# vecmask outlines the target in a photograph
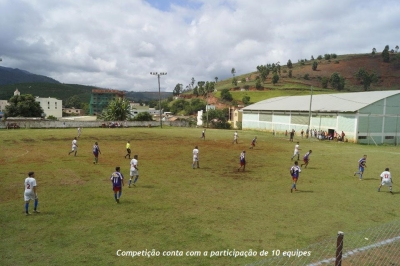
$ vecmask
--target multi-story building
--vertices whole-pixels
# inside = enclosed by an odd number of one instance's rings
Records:
[[[109,102],[115,99],[116,98],[124,98],[125,93],[122,91],[107,89],[93,89],[92,92],[90,102],[90,115],[97,115],[102,113],[103,109],[104,109],[108,106]]]
[[[62,100],[57,100],[59,99],[49,97],[47,98],[35,97],[35,101],[39,103],[42,108],[44,112],[44,117],[46,117],[53,116],[57,118],[61,118],[62,116]]]
[[[0,112],[4,112],[5,111],[5,107],[8,105],[8,101],[6,100],[0,100]]]

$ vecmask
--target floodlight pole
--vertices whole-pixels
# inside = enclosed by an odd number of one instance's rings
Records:
[[[158,79],[159,93],[159,104],[160,120],[160,128],[162,128],[162,118],[161,101],[160,84],[160,75],[167,75],[167,73],[165,72],[159,72],[161,73],[155,72],[150,72],[151,75],[157,75]]]
[[[310,99],[309,114],[308,129],[309,134],[310,134],[311,128],[311,116],[312,100],[313,92],[313,88],[311,85],[311,92]]]

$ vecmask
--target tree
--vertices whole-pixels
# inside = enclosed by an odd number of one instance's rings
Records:
[[[274,74],[272,78],[272,83],[275,85],[279,80],[279,75],[278,74]]]
[[[311,57],[311,60],[314,60],[313,54]]]
[[[16,95],[10,98],[9,103],[10,104],[6,106],[5,111],[5,118],[10,117],[41,117],[44,113],[44,111],[40,105],[31,94],[26,94],[22,95]]]
[[[244,84],[246,83],[246,78],[243,77],[241,80],[241,83]]]
[[[204,125],[205,124],[207,123],[207,114],[208,113],[208,121],[211,121],[211,126],[215,128],[228,129],[230,128],[230,124],[227,121],[228,111],[229,113],[228,109],[221,110],[215,109],[213,110],[207,110],[209,111],[206,113],[203,113],[202,120]]]
[[[312,70],[315,71],[317,70],[318,65],[317,61],[314,61],[312,65]]]
[[[384,62],[388,63],[390,60],[389,50],[389,46],[387,44],[382,52],[382,54],[383,62]]]
[[[225,88],[226,89],[222,89],[221,94],[221,99],[225,100],[226,101],[232,101],[233,98],[230,92],[229,93],[229,89]]]
[[[108,106],[105,108],[100,116],[105,120],[110,121],[124,121],[131,116],[131,109],[129,101],[126,99],[121,98],[117,98],[109,102]]]
[[[325,60],[330,60],[331,56],[330,54],[325,54],[324,57]]]
[[[263,88],[262,83],[261,85],[261,80],[259,79],[257,79],[255,85],[256,89],[260,89]]]
[[[206,92],[203,86],[205,85],[205,82],[203,81],[198,81],[198,91],[199,95],[203,96],[207,93]]]
[[[232,82],[233,85],[236,86],[237,86],[237,84],[238,82],[236,77],[233,77]]]
[[[316,58],[319,60],[322,60],[322,55],[320,55]]]
[[[257,65],[257,70],[260,74],[261,81],[264,83],[267,78],[269,74],[270,68],[267,66],[263,65],[259,65],[258,67]]]
[[[292,70],[289,70],[288,77],[291,78],[292,78]]]
[[[198,87],[196,86],[193,90],[193,94],[196,95],[197,98],[199,95]]]
[[[289,59],[287,63],[287,67],[290,68],[292,68],[293,65],[290,59]]]
[[[191,104],[189,102],[184,100],[185,99],[179,99],[175,101],[174,101],[171,106],[170,110],[173,114],[177,115],[178,114],[184,110],[185,110],[186,106]]]
[[[82,102],[80,98],[76,95],[73,96],[68,98],[64,103],[64,107],[68,108],[72,108],[81,109],[82,107]]]
[[[250,103],[250,96],[246,95],[242,98],[242,102],[246,105]]]
[[[396,44],[395,50],[396,54],[398,52],[399,48],[398,44],[397,46]]]
[[[231,74],[232,74],[234,78],[235,76],[236,70],[234,69],[236,68],[232,68],[231,70]]]
[[[331,76],[329,81],[332,87],[340,91],[340,90],[344,89],[345,85],[345,81],[343,77],[339,74],[336,72],[334,72]]]
[[[323,77],[321,81],[321,86],[326,89],[327,88],[328,88],[329,79],[327,77]]]
[[[372,51],[372,55],[375,55],[376,53],[376,48],[373,48]]]
[[[191,79],[191,85],[192,89],[195,83],[195,80],[193,76]]]
[[[183,88],[182,87],[183,85],[178,83],[178,85],[177,83],[173,91],[173,95],[175,96],[179,96],[182,92]]]
[[[363,84],[364,90],[367,91],[370,87],[372,83],[376,83],[378,80],[377,76],[373,73],[369,74],[364,68],[360,68],[356,74],[355,75],[359,81]]]
[[[218,77],[213,78],[215,79],[215,83],[219,82],[218,81]]]
[[[148,112],[140,112],[131,120],[136,121],[153,121],[153,119],[150,113]]]
[[[213,82],[209,82],[207,81],[205,85],[205,90],[206,94],[214,92],[215,88],[215,83]]]

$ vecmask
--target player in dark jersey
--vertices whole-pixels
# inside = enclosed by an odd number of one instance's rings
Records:
[[[293,183],[292,185],[291,192],[292,194],[293,190],[297,191],[297,183],[299,176],[299,174],[301,171],[300,167],[298,165],[298,161],[295,161],[293,166],[291,167],[290,171]]]
[[[116,201],[118,204],[122,193],[122,186],[124,186],[124,178],[122,174],[120,172],[120,167],[116,167],[115,170],[117,170],[113,173],[112,174],[110,179],[112,183],[113,187],[114,195]],[[118,196],[117,194],[118,192]]]
[[[354,173],[354,177],[357,174],[359,174],[359,178],[361,182],[363,176],[364,170],[366,166],[366,163],[367,155],[365,155],[358,161],[358,165],[359,171]]]
[[[303,162],[305,163],[301,164],[301,168],[304,164],[306,169],[310,160],[309,157],[312,152],[312,150],[308,150],[310,151],[308,152],[304,155],[303,160]]]

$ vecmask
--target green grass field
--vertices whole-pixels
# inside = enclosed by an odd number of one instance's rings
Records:
[[[400,152],[398,147],[384,146],[377,147],[345,143],[299,139],[302,155],[309,149],[313,150],[309,167],[302,170],[298,185],[299,192],[290,193],[291,179],[289,172],[294,145],[283,136],[273,136],[267,132],[239,131],[239,144],[232,144],[233,131],[210,129],[206,131],[206,141],[200,140],[201,128],[158,128],[100,129],[83,129],[77,157],[68,154],[77,129],[0,130],[1,151],[0,170],[2,189],[0,205],[1,242],[0,247],[1,265],[242,265],[263,260],[261,256],[251,257],[210,256],[210,252],[228,250],[247,251],[297,250],[336,235],[338,231],[353,232],[399,219],[398,201],[400,187],[398,179]],[[24,216],[23,183],[29,171],[35,171],[38,184],[39,206],[40,214]],[[139,180],[136,188],[128,188],[129,160],[124,158],[126,140],[131,140],[132,153],[139,155]],[[116,166],[120,166],[126,179],[120,205],[115,202],[109,177]],[[393,196],[384,188],[378,194],[379,176],[386,166],[390,168],[395,183]],[[159,257],[125,257],[116,255],[117,251],[154,250],[161,252]],[[358,160],[364,154],[369,155],[363,182],[353,176]],[[191,169],[192,151],[196,144],[200,148],[200,169]],[[98,165],[94,165],[91,147],[97,140],[102,151]],[[237,172],[240,151],[247,150],[246,172]],[[162,256],[163,251],[183,251],[183,256]],[[248,150],[251,140],[256,134],[258,141],[254,150]],[[200,251],[202,256],[186,256],[186,251]]]

